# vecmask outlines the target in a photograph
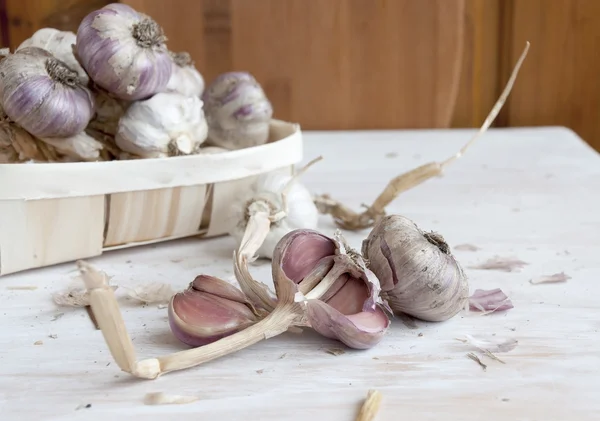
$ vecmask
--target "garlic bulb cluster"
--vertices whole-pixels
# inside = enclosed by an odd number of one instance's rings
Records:
[[[166,90],[168,92],[175,92],[187,96],[196,96],[201,97],[205,84],[202,76],[195,67],[190,55],[186,52],[172,53],[173,63],[173,69],[171,77],[167,85]]]
[[[202,97],[205,104],[205,113],[209,128],[209,140],[211,144],[233,150],[265,144],[269,138],[269,126],[273,111],[272,106],[260,85],[253,76],[245,72],[229,72],[219,76],[207,87]]]
[[[145,99],[165,90],[171,76],[173,63],[165,43],[166,39],[160,26],[151,18],[124,4],[112,3],[87,15],[82,21],[78,29],[76,39],[76,53],[79,60],[93,81],[109,92],[122,99],[133,100]]]
[[[24,41],[17,47],[16,51],[29,47],[39,47],[51,53],[56,58],[60,60],[77,73],[83,85],[87,85],[89,81],[89,77],[76,58],[73,52],[73,47],[76,42],[76,34],[70,31],[62,31],[52,28],[42,28],[34,33],[30,38]]]
[[[175,93],[159,93],[147,100],[132,102],[119,122],[115,142],[121,150],[143,158],[152,158],[191,154],[195,152],[206,139],[208,130],[202,107],[204,103],[197,97],[188,97]]]
[[[313,202],[311,192],[293,176],[275,172],[260,175],[247,191],[235,199],[230,208],[229,219],[229,234],[235,238],[241,254],[245,254],[250,260],[256,257],[272,258],[275,247],[284,236],[295,229],[316,229],[319,215],[316,207]]]
[[[94,102],[91,92],[82,85],[77,73],[47,51],[37,47],[26,47],[4,58],[0,63],[0,101],[7,116],[34,136],[52,138],[63,138],[73,136],[83,131],[94,114]]]
[[[377,277],[368,269],[360,255],[348,247],[339,233],[334,239],[325,236],[313,230],[296,230],[287,234],[276,247],[272,264],[273,277],[278,298],[285,294],[285,290],[290,288],[289,284],[293,282],[301,296],[300,301],[304,307],[309,326],[325,337],[338,340],[353,349],[368,349],[380,342],[389,327],[390,322],[384,310],[387,306],[379,296],[380,286]]]
[[[260,320],[259,315],[241,291],[225,281],[211,276],[200,275],[191,282],[188,289],[173,296],[170,302],[168,314],[170,327],[175,336],[182,342],[191,346],[198,346],[205,345],[244,329]]]
[[[443,321],[449,319],[466,307],[469,297],[468,280],[461,266],[452,254],[448,245],[440,234],[422,232],[415,223],[406,217],[395,215],[391,215],[380,218],[362,245],[362,254],[369,263],[369,268],[377,277],[381,284],[383,295],[393,310],[427,321]]]

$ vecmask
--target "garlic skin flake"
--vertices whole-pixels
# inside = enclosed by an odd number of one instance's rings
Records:
[[[87,15],[82,21],[76,34],[76,53],[81,63],[93,81],[109,92],[123,99],[132,100],[146,99],[159,92],[163,92],[171,76],[172,70],[172,60],[165,44],[166,38],[161,27],[150,17],[136,11],[128,5],[117,3],[112,3]]]
[[[299,182],[294,176],[274,172],[259,175],[248,191],[236,199],[230,208],[229,218],[230,222],[229,234],[235,238],[241,254],[245,254],[249,260],[261,257],[271,259],[277,244],[286,234],[297,229],[316,229],[319,215],[311,194],[306,187]],[[260,225],[257,221],[262,218],[266,224]],[[252,226],[248,230],[249,224],[255,222]]]
[[[201,97],[204,90],[205,83],[203,77],[195,67],[190,55],[186,52],[172,53],[173,63],[173,71],[166,88],[166,92],[175,92],[187,96],[194,96]]]
[[[91,92],[82,85],[77,73],[47,51],[37,47],[27,47],[5,57],[0,63],[0,102],[7,116],[13,121],[36,137],[61,138],[73,136],[83,131],[94,114],[94,102]]]
[[[398,215],[389,215],[379,219],[369,236],[363,241],[362,252],[365,259],[369,261],[369,267],[380,281],[384,296],[393,310],[427,321],[444,321],[454,316],[466,307],[469,295],[469,290],[467,278],[461,266],[451,253],[448,245],[440,234],[434,233],[424,233],[411,219]]]
[[[76,34],[70,31],[62,31],[52,28],[42,28],[35,32],[31,37],[24,41],[17,47],[16,51],[29,47],[39,47],[49,52],[55,57],[63,62],[78,74],[82,84],[86,86],[89,82],[89,78],[87,74],[76,58],[73,52],[73,47],[76,43]]]
[[[270,128],[270,122],[273,112],[272,106],[260,85],[253,76],[245,72],[228,72],[220,75],[208,86],[202,96],[205,106],[205,111],[209,129],[209,140],[210,144],[233,150],[251,147],[268,143]]]
[[[156,158],[191,154],[196,152],[202,143],[206,140],[208,129],[202,108],[204,103],[197,97],[188,97],[175,93],[160,93],[147,100],[133,102],[119,121],[118,129],[115,139],[117,146],[124,151],[143,158]]]

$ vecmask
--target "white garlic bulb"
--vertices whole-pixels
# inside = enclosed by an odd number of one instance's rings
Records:
[[[197,97],[189,97],[176,93],[159,93],[149,99],[132,103],[120,120],[115,140],[118,147],[123,151],[144,158],[153,158],[192,154],[196,152],[202,143],[206,140],[208,129],[206,121],[204,117],[202,100]]]
[[[76,58],[73,52],[73,47],[76,42],[76,34],[70,31],[62,31],[52,28],[42,28],[37,31],[28,39],[24,41],[17,47],[16,51],[29,47],[39,47],[49,52],[55,57],[63,62],[78,74],[83,85],[89,84],[89,78],[87,74]]]
[[[167,85],[166,92],[176,92],[188,96],[201,96],[204,90],[205,83],[203,77],[195,67],[190,55],[186,52],[172,53],[173,63],[173,71],[170,79]]]
[[[276,172],[259,175],[248,191],[236,198],[235,202],[231,205],[229,217],[229,232],[241,247],[240,254],[245,254],[248,258],[262,257],[271,259],[276,245],[285,235],[298,228],[316,229],[318,221],[318,211],[313,202],[311,192],[294,177]],[[266,218],[271,224],[260,224]]]
[[[94,103],[91,91],[82,85],[77,73],[47,51],[37,47],[27,47],[5,57],[0,63],[0,100],[7,116],[34,136],[63,138],[73,136],[84,130],[94,114]]]
[[[378,277],[383,292],[382,296],[386,299],[393,310],[427,321],[443,321],[449,319],[466,307],[469,297],[468,280],[461,266],[451,253],[448,245],[441,235],[433,232],[425,233],[411,220],[399,215],[390,215],[380,218],[367,238],[362,243],[362,254],[368,262],[368,267]]]

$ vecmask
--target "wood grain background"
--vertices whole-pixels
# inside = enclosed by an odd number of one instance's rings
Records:
[[[171,49],[188,51],[207,80],[212,80],[219,73],[235,69],[251,71],[263,85],[274,105],[276,117],[300,122],[304,129],[351,129],[461,127],[479,126],[498,96],[527,40],[531,42],[531,49],[512,94],[497,121],[496,126],[564,125],[572,129],[600,151],[600,81],[600,59],[596,55],[600,32],[600,0],[204,0],[122,0],[153,17],[164,27]],[[46,26],[75,30],[84,14],[109,2],[105,0],[0,0],[0,22],[3,45],[15,47],[37,29]]]

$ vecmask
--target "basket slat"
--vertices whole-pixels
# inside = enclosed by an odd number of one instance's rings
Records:
[[[27,201],[0,201],[0,270],[0,274],[13,273],[28,268],[36,268],[76,259],[97,256],[102,253],[102,242],[104,227],[104,195],[84,197]]]

